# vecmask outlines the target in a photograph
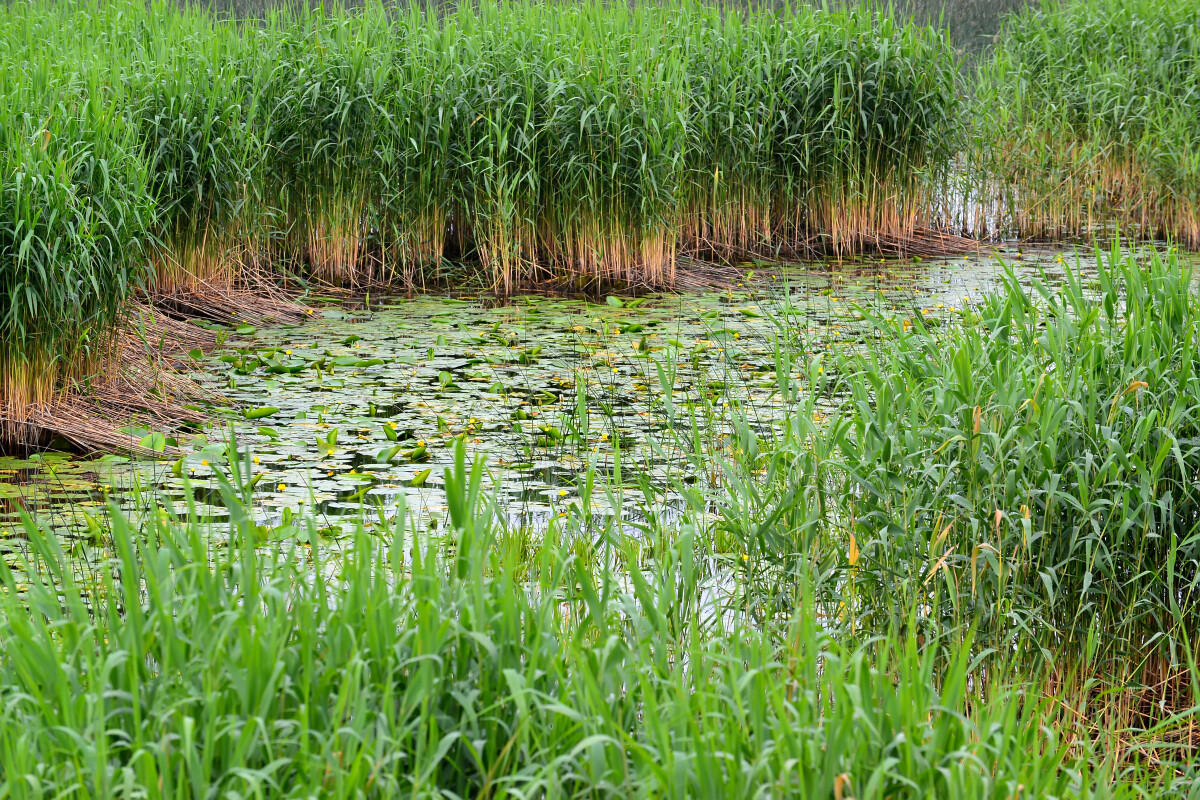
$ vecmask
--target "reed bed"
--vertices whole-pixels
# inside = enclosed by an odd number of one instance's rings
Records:
[[[930,203],[953,153],[958,104],[952,48],[941,35],[864,11],[722,12],[696,4],[636,7],[498,2],[441,13],[383,8],[279,10],[248,24],[162,3],[47,3],[32,1],[6,5],[0,25],[0,58],[7,101],[2,122],[7,157],[4,274],[9,301],[3,345],[6,441],[14,441],[23,410],[47,402],[73,378],[94,373],[132,292],[159,299],[168,310],[212,308],[206,316],[224,320],[242,313],[244,303],[230,294],[268,273],[278,283],[411,288],[437,280],[445,258],[476,262],[500,293],[550,282],[585,287],[673,287],[677,254],[853,253],[876,247],[900,248],[931,223]]]
[[[814,595],[822,612],[858,631],[915,630],[933,640],[970,631],[975,646],[1030,674],[1042,674],[1065,714],[1113,737],[1108,746],[1133,758],[1193,758],[1200,745],[1200,729],[1191,718],[1200,698],[1195,648],[1200,629],[1200,498],[1194,477],[1200,469],[1197,338],[1200,313],[1192,268],[1176,254],[1122,252],[1098,253],[1099,270],[1087,279],[1064,260],[1065,284],[1021,286],[1011,272],[1005,287],[950,321],[922,313],[881,316],[864,307],[875,345],[841,356],[809,351],[800,326],[782,317],[776,374],[799,367],[799,378],[779,382],[796,413],[771,435],[754,425],[753,408],[735,416],[731,439],[696,448],[704,433],[684,427],[682,442],[721,485],[711,494],[729,550],[768,561],[780,586],[814,573],[823,577]],[[780,609],[779,592],[747,591],[745,604],[766,618]],[[1158,755],[1139,747],[1157,739]]]
[[[977,93],[978,146],[973,150],[981,219],[1023,236],[1056,237],[1086,234],[1112,224],[1131,236],[1170,237],[1194,249],[1200,246],[1200,115],[1200,5],[1195,2],[1154,3],[1143,0],[1053,1],[1011,17],[999,38],[994,58],[982,68]]]
[[[114,358],[114,334],[144,259],[143,238],[155,219],[143,163],[133,153],[137,144],[117,105],[97,94],[82,100],[67,93],[38,97],[25,89],[10,69],[2,73],[4,102],[0,122],[3,169],[0,218],[0,241],[4,266],[0,271],[0,294],[4,303],[0,342],[0,440],[31,444],[37,437],[26,424],[30,411],[50,403],[65,383],[99,371]]]
[[[249,456],[233,452],[221,489],[236,521],[211,527],[158,511],[135,523],[113,508],[111,529],[101,533],[113,551],[112,567],[93,579],[78,575],[54,538],[29,523],[27,554],[0,563],[0,696],[0,789],[13,798],[205,797],[222,794],[263,797],[455,797],[535,794],[544,797],[780,796],[855,797],[1134,797],[1080,731],[1050,726],[1056,712],[1025,674],[979,671],[965,648],[946,648],[909,630],[859,638],[814,616],[808,589],[791,597],[796,610],[763,624],[709,588],[708,544],[690,529],[631,535],[611,521],[598,533],[577,517],[557,521],[543,541],[498,526],[481,465],[466,463],[460,448],[457,467],[445,469],[451,515],[447,532],[434,537],[407,530],[403,512],[390,530],[359,531],[349,551],[325,562],[315,521],[305,518],[268,531],[247,520]],[[1146,790],[1187,788],[1187,781],[1138,769]],[[768,591],[773,578],[755,562],[740,579]]]

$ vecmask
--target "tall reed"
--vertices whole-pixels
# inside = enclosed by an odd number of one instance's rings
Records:
[[[1193,248],[1200,247],[1200,115],[1200,5],[1192,0],[1159,4],[1148,0],[1053,1],[1013,16],[1004,27],[993,60],[983,67],[976,97],[980,132],[977,156],[994,222],[1022,235],[1050,237],[1083,233],[1111,223],[1134,235],[1170,236]]]
[[[259,156],[251,125],[257,97],[247,65],[250,55],[239,31],[230,24],[219,24],[201,14],[177,14],[172,6],[153,5],[144,21],[145,37],[124,68],[127,113],[135,127],[159,212],[158,245],[151,255],[155,265],[150,290],[168,293],[179,287],[229,286],[237,276],[236,257],[237,237],[244,223],[242,215]]]
[[[231,246],[250,247],[290,274],[341,283],[418,282],[448,251],[458,258],[475,258],[501,291],[549,280],[670,287],[678,250],[851,253],[904,240],[934,220],[935,198],[955,148],[959,107],[953,51],[942,35],[865,11],[728,11],[690,3],[658,6],[550,5],[520,0],[461,7],[449,13],[389,9],[373,2],[353,11],[337,7],[277,10],[253,25],[218,21],[200,9],[121,2],[100,11],[27,1],[7,10],[11,29],[34,25],[55,43],[40,49],[52,63],[51,84],[76,85],[81,63],[135,127],[160,211],[155,277],[164,286],[232,277]]]
[[[1040,280],[1027,289],[1010,273],[1002,290],[975,304],[952,323],[924,315],[880,316],[863,307],[874,344],[857,353],[812,355],[790,325],[777,354],[778,374],[801,373],[780,383],[795,412],[773,437],[736,417],[731,458],[693,447],[701,464],[720,464],[720,488],[712,493],[729,546],[770,561],[779,586],[809,571],[824,578],[815,595],[823,612],[865,632],[914,626],[933,638],[971,630],[976,643],[1003,658],[1053,669],[1062,701],[1082,715],[1111,714],[1131,731],[1170,727],[1195,749],[1194,724],[1172,717],[1200,701],[1195,669],[1195,644],[1200,631],[1200,497],[1194,477],[1200,469],[1200,361],[1197,354],[1200,314],[1192,269],[1177,254],[1125,254],[1100,252],[1094,281],[1067,264],[1063,287]],[[781,595],[771,591],[750,598],[762,614],[775,613]]]
[[[532,548],[525,534],[498,528],[479,465],[466,465],[460,448],[456,466],[446,471],[451,526],[445,539],[411,535],[401,519],[384,544],[361,530],[331,579],[311,519],[275,532],[288,541],[262,547],[239,494],[236,466],[222,490],[236,520],[223,531],[153,512],[139,530],[113,509],[113,567],[94,584],[78,582],[54,538],[29,523],[30,557],[0,568],[6,590],[0,597],[0,759],[9,797],[204,797],[219,794],[350,797],[538,795],[548,797],[751,796],[761,794],[875,798],[907,794],[948,797],[1109,795],[1111,772],[1091,769],[1077,756],[1088,751],[1042,725],[1049,710],[1022,682],[981,681],[964,649],[945,654],[907,634],[872,642],[833,641],[808,612],[757,627],[735,609],[713,614],[703,587],[702,544],[689,532],[658,543],[654,564],[638,562],[636,541],[609,524],[602,547],[631,564],[623,575],[605,558],[581,558],[569,542],[588,533],[570,518]]]
[[[143,162],[136,156],[137,142],[119,107],[94,84],[82,91],[36,91],[25,82],[29,74],[7,65],[0,69],[0,161],[0,293],[4,307],[0,322],[0,442],[34,444],[40,435],[30,424],[71,383],[91,376],[111,356],[111,335],[124,310],[125,297],[144,272],[146,246],[157,216]],[[45,64],[27,62],[23,66],[34,73]]]
[[[704,8],[705,23],[697,27],[691,66],[687,184],[683,199],[685,236],[692,248],[758,253],[855,253],[912,238],[919,227],[936,224],[938,203],[946,191],[947,170],[961,146],[957,69],[953,50],[943,34],[858,10],[831,12],[802,7],[794,12],[744,16]]]

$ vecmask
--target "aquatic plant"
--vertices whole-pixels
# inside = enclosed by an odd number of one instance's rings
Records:
[[[238,278],[237,249],[249,187],[259,157],[251,125],[255,114],[253,76],[245,69],[250,57],[240,31],[231,25],[219,25],[203,14],[177,14],[172,6],[152,5],[141,25],[148,29],[123,68],[128,116],[137,134],[159,215],[158,244],[150,254],[155,267],[147,288],[154,294],[169,295],[180,289],[227,288]]]
[[[1111,222],[1133,235],[1172,237],[1193,248],[1200,247],[1200,163],[1196,160],[1200,79],[1200,5],[1195,2],[1156,3],[1145,0],[1053,1],[1011,17],[999,38],[993,59],[982,67],[977,94],[978,138],[975,169],[980,170],[980,220],[1021,235],[1055,237],[1086,233]]]
[[[157,217],[144,164],[136,155],[137,141],[118,104],[104,98],[96,86],[84,97],[67,91],[40,94],[23,83],[13,69],[0,73],[2,104],[0,111],[0,157],[3,161],[0,194],[0,295],[4,299],[0,322],[0,441],[35,444],[43,435],[39,427],[31,425],[73,381],[84,381],[112,358],[112,335],[125,310],[125,298],[144,273],[146,248]]]
[[[456,466],[445,471],[451,528],[440,538],[410,534],[402,517],[385,543],[360,531],[331,576],[311,517],[270,532],[246,518],[241,480],[252,464],[235,459],[221,490],[235,518],[217,529],[155,513],[137,527],[118,513],[112,517],[113,568],[95,584],[78,582],[57,542],[32,523],[20,579],[4,563],[0,621],[0,757],[7,796],[116,797],[135,792],[158,798],[240,792],[276,798],[301,792],[335,796],[477,796],[500,792],[536,792],[550,797],[687,795],[742,796],[768,789],[783,794],[882,797],[910,791],[946,797],[1087,796],[1108,790],[1112,773],[1085,766],[1086,740],[1073,742],[1043,724],[1051,710],[1022,680],[981,679],[964,648],[945,652],[910,632],[862,642],[833,637],[806,611],[758,627],[736,610],[710,607],[698,542],[690,533],[656,543],[653,560],[615,526],[605,529],[597,558],[579,558],[569,543],[586,532],[569,519],[537,545],[496,525],[478,466],[467,465],[460,448]],[[618,575],[609,558],[620,552],[628,568]]]
[[[687,176],[682,202],[684,235],[688,248],[727,255],[832,253],[851,254],[873,249],[901,249],[924,227],[937,224],[949,167],[962,146],[957,64],[948,40],[935,31],[858,10],[827,12],[804,7],[793,13],[748,18],[703,8],[705,23],[695,27],[694,56],[690,59]]]
[[[713,493],[726,540],[773,563],[782,582],[815,566],[833,592],[823,608],[861,631],[915,625],[933,637],[970,629],[977,643],[1006,658],[1053,668],[1063,701],[1084,714],[1108,715],[1131,729],[1151,729],[1196,704],[1195,644],[1200,627],[1197,587],[1200,576],[1200,506],[1194,476],[1200,468],[1197,337],[1200,314],[1191,267],[1175,253],[1127,254],[1098,252],[1096,275],[1087,277],[1060,257],[1063,286],[1036,279],[1028,289],[1010,273],[1001,291],[964,306],[951,323],[923,313],[883,315],[861,307],[874,333],[870,346],[830,357],[806,357],[802,338],[779,348],[777,364],[799,366],[799,383],[780,387],[794,397],[795,411],[772,437],[749,423],[750,409],[735,418],[733,455],[718,473],[722,488]],[[764,614],[774,613],[779,594],[747,597]],[[1190,724],[1171,733],[1195,747]],[[703,464],[717,461],[706,449],[697,456]]]

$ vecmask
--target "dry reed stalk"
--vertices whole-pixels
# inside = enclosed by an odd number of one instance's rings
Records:
[[[309,226],[307,231],[306,254],[315,280],[335,285],[354,284],[358,281],[357,269],[362,249],[362,240],[359,232],[353,229],[349,230],[325,221],[319,221]]]
[[[152,420],[158,427],[167,430],[204,423],[208,417],[189,406],[199,402],[222,402],[226,400],[173,369],[196,349],[207,350],[216,345],[213,333],[166,316],[149,306],[134,302],[120,330],[105,349],[105,355],[73,370],[74,375],[63,376],[54,370],[42,370],[52,381],[35,387],[40,391],[20,393],[11,383],[4,385],[5,406],[0,411],[0,449],[17,452],[43,446],[55,435],[64,437],[85,450],[119,450],[141,455],[159,455],[131,441],[129,435],[118,430],[135,418]]]
[[[216,232],[206,225],[198,240],[191,242],[183,241],[157,249],[151,260],[150,281],[155,291],[173,292],[177,290],[233,283],[237,275],[237,263],[233,256],[233,246],[234,234],[230,232]]]
[[[436,269],[444,257],[451,224],[448,215],[439,209],[433,209],[412,220],[406,220],[402,226],[394,226],[391,234],[384,234],[377,258],[378,272],[371,270],[372,279],[367,285],[394,286],[398,285],[409,291],[425,288],[426,271],[432,266],[436,275]]]

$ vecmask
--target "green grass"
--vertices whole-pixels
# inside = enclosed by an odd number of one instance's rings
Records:
[[[18,578],[5,567],[0,659],[0,797],[398,796],[747,796],[896,797],[1110,796],[1108,769],[1092,770],[1082,758],[1089,746],[1046,724],[1055,711],[1032,681],[996,670],[981,674],[963,646],[944,649],[910,631],[860,639],[812,614],[806,588],[792,597],[796,611],[763,625],[706,591],[705,545],[688,532],[651,542],[605,526],[590,556],[571,545],[597,534],[568,519],[539,542],[495,526],[478,467],[465,465],[460,453],[457,468],[447,470],[451,528],[439,538],[408,534],[402,521],[385,543],[360,531],[350,554],[323,564],[312,521],[273,530],[271,544],[247,521],[216,531],[154,515],[138,529],[117,513],[112,517],[113,566],[96,582],[78,583],[54,538],[29,525],[30,556]],[[232,482],[225,500],[244,519]],[[766,583],[749,569],[734,580]]]

